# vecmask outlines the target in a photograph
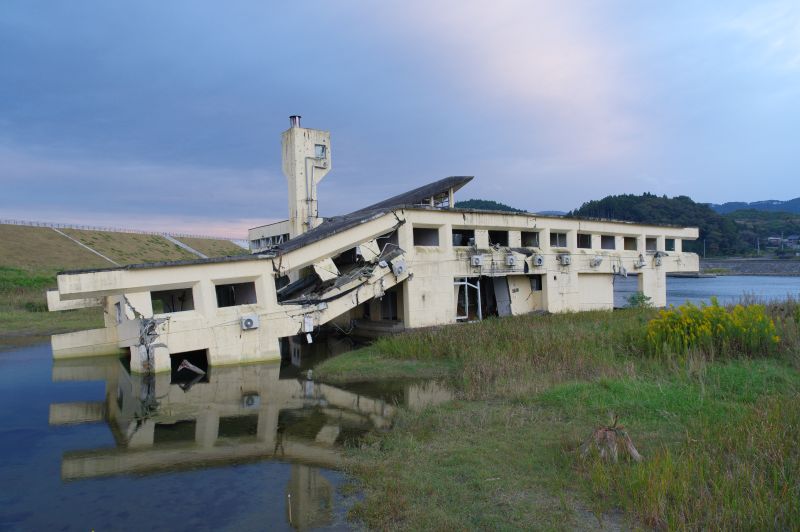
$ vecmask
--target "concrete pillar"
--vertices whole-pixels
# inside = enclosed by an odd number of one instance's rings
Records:
[[[571,251],[577,250],[577,231],[573,230],[568,230],[570,231],[566,231],[567,235],[567,248]]]
[[[540,247],[544,253],[550,250],[550,228],[544,228],[540,230],[539,241]]]
[[[152,419],[147,419],[142,422],[128,440],[127,445],[128,448],[135,448],[152,447],[154,443],[154,430],[156,423]]]
[[[279,408],[274,403],[262,408],[258,415],[257,434],[257,440],[264,443],[267,448],[271,448],[275,446],[277,435]]]
[[[219,412],[212,409],[207,409],[199,413],[196,419],[195,437],[195,441],[200,447],[207,448],[213,447],[218,437],[219,427]]]
[[[509,231],[509,238],[508,236],[509,247],[515,248],[518,247],[522,247],[521,235],[521,231]]]
[[[489,247],[489,241],[488,230],[484,229],[475,229],[475,241],[476,247],[480,249],[482,248],[484,249]]]
[[[448,250],[452,249],[452,224],[446,224],[438,228],[439,247],[443,250]]]
[[[666,274],[664,268],[656,268],[648,267],[642,269],[638,277],[638,290],[646,296],[650,297],[652,305],[659,308],[666,306]]]
[[[217,306],[215,285],[209,280],[205,279],[195,284],[193,290],[193,296],[195,299],[195,310],[208,319],[212,317],[216,314]]]

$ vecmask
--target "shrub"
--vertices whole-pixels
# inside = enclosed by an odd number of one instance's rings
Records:
[[[647,346],[651,353],[658,354],[672,353],[683,354],[691,350],[695,350],[711,358],[717,355],[740,355],[749,356],[766,355],[772,352],[779,342],[774,322],[767,314],[763,305],[737,305],[730,310],[720,306],[716,298],[712,298],[712,304],[698,307],[688,302],[680,307],[660,311],[658,317],[649,322],[647,328]]]
[[[627,306],[630,308],[652,308],[652,298],[646,295],[642,292],[637,292],[627,297]]]

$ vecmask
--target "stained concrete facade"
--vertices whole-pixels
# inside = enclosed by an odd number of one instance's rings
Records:
[[[284,136],[284,166],[289,181],[290,219],[277,229],[290,231],[289,241],[258,247],[252,256],[141,265],[58,274],[58,294],[50,295],[51,310],[101,304],[105,311],[105,328],[53,337],[54,356],[59,358],[130,349],[132,372],[169,371],[173,360],[186,353],[203,352],[211,365],[235,364],[280,358],[280,339],[299,335],[308,341],[326,323],[367,336],[408,329],[468,321],[492,315],[613,309],[614,276],[637,274],[641,291],[657,306],[666,305],[666,273],[699,271],[697,254],[682,252],[682,241],[698,238],[697,228],[654,226],[606,220],[582,220],[532,214],[453,209],[455,193],[473,178],[448,177],[346,215],[322,220],[317,216],[315,178],[310,181],[309,165],[323,166],[323,160],[307,154],[330,156],[330,135],[294,125]],[[270,233],[259,228],[251,232],[251,243]]]

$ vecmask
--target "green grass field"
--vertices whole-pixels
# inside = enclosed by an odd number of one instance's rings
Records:
[[[316,378],[343,381],[352,375],[364,380],[380,375],[413,377],[446,375],[459,399],[418,413],[402,410],[392,431],[376,435],[349,453],[347,469],[357,478],[366,498],[352,512],[370,529],[565,529],[606,527],[676,529],[798,529],[800,523],[800,412],[800,311],[795,301],[766,308],[775,322],[782,343],[768,352],[749,353],[741,350],[718,350],[652,355],[647,343],[647,323],[657,315],[652,309],[505,318],[411,333],[380,340],[366,348],[333,358],[315,369]],[[645,461],[606,462],[593,453],[583,459],[580,447],[599,426],[609,425],[612,412],[624,426]]]
[[[232,256],[248,254],[249,251],[227,240],[183,237],[176,237],[176,239],[186,244],[209,257]]]
[[[129,264],[162,261],[187,260],[197,259],[198,256],[184,249],[161,236],[141,234],[78,230],[72,229],[62,229],[61,231],[120,264]]]
[[[17,344],[25,342],[27,338],[77,330],[102,327],[102,309],[85,309],[47,313],[45,291],[56,287],[55,275],[58,271],[115,267],[112,263],[89,251],[50,228],[0,224],[0,343]],[[198,257],[160,236],[125,233],[60,229],[65,233],[121,264],[160,261],[194,259]],[[209,256],[247,253],[231,242],[219,239],[185,239],[186,243]]]

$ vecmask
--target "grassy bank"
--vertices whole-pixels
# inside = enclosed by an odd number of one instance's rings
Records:
[[[5,343],[13,342],[17,339],[26,337],[46,335],[83,329],[101,327],[103,322],[101,309],[83,309],[51,313],[47,311],[45,291],[56,286],[55,273],[46,271],[36,271],[0,266],[0,339]]]
[[[754,342],[752,329],[736,330],[736,317],[723,322],[733,337],[708,337],[684,351],[649,345],[647,324],[659,315],[651,310],[516,317],[418,332],[380,340],[368,348],[332,359],[315,370],[317,378],[369,378],[382,375],[402,376],[407,367],[411,377],[427,372],[447,379],[458,392],[458,400],[417,413],[402,411],[392,432],[375,435],[349,455],[348,468],[361,481],[366,497],[353,514],[372,528],[586,528],[602,524],[663,528],[797,528],[800,524],[800,450],[800,340],[800,311],[795,301],[765,308],[781,341]],[[592,454],[582,459],[581,446],[600,425],[608,425],[610,412],[617,416],[645,461],[609,463]]]

